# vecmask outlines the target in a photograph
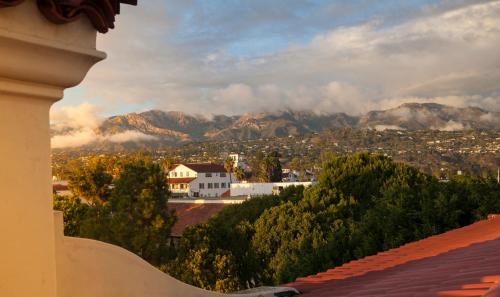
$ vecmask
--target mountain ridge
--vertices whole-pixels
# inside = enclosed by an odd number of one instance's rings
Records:
[[[376,110],[357,116],[353,116],[342,113],[326,113],[318,114],[311,111],[303,111],[285,110],[273,112],[253,112],[237,116],[217,115],[210,118],[173,111],[151,110],[139,113],[132,113],[110,117],[104,120],[94,131],[98,139],[99,145],[104,147],[109,144],[114,136],[128,134],[137,136],[127,141],[127,137],[117,137],[121,144],[132,147],[140,143],[156,146],[166,144],[172,145],[195,141],[226,140],[240,140],[264,138],[293,136],[322,131],[328,129],[344,128],[385,130],[383,129],[423,130],[427,129],[448,131],[459,130],[500,130],[500,112],[489,112],[477,107],[455,107],[434,103],[406,103],[397,107],[385,110]],[[72,129],[52,129],[53,135],[65,136],[72,133]]]

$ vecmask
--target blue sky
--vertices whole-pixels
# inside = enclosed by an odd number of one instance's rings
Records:
[[[472,105],[500,111],[500,59],[498,54],[500,42],[500,1],[444,0],[377,1],[359,0],[344,1],[308,0],[218,0],[142,0],[137,7],[124,7],[117,21],[117,29],[98,37],[98,47],[108,53],[108,59],[95,66],[81,86],[66,91],[65,99],[54,106],[53,121],[68,119],[68,110],[84,109],[98,117],[150,109],[177,110],[201,115],[228,114],[286,109],[308,109],[318,112],[343,112],[358,114],[373,109],[389,108],[408,101],[437,102],[460,106]]]

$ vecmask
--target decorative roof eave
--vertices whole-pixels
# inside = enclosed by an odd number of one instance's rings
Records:
[[[87,15],[95,28],[101,33],[105,33],[114,28],[115,16],[120,13],[120,4],[137,5],[137,0],[37,0],[38,7],[44,16],[50,21],[57,24],[65,24],[76,20],[82,14]],[[15,6],[23,2],[25,0],[0,0],[0,7],[6,7]]]

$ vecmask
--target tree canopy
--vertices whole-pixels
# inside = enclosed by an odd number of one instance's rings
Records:
[[[293,281],[297,277],[313,274],[369,255],[455,228],[467,225],[484,218],[491,213],[500,213],[500,184],[490,178],[458,176],[446,183],[406,165],[394,162],[390,158],[366,153],[357,153],[343,156],[324,155],[322,159],[323,168],[316,185],[308,188],[298,187],[286,188],[280,195],[253,198],[241,204],[226,207],[206,223],[187,227],[175,248],[168,245],[169,231],[175,216],[167,210],[168,193],[162,168],[147,158],[135,158],[115,163],[112,175],[107,164],[93,163],[77,172],[73,182],[77,193],[93,202],[88,205],[84,204],[77,198],[55,198],[55,206],[65,212],[65,230],[68,235],[94,238],[123,246],[180,280],[205,289],[226,292],[230,292],[265,285],[276,285]],[[259,155],[262,172],[271,181],[276,179],[279,166],[279,154]]]
[[[90,238],[99,240],[121,246],[135,253],[154,265],[158,267],[167,262],[170,255],[169,243],[170,230],[175,220],[174,214],[168,210],[167,203],[169,195],[166,183],[166,178],[161,166],[145,156],[134,156],[115,164],[116,168],[107,168],[118,173],[115,178],[106,172],[104,162],[100,160],[78,170],[74,172],[70,183],[76,194],[89,199],[92,203],[83,205],[78,197],[55,197],[55,208],[64,211],[65,229],[66,235]]]

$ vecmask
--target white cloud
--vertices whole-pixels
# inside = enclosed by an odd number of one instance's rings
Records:
[[[52,148],[71,148],[83,146],[98,142],[102,142],[107,141],[117,143],[149,141],[157,139],[155,136],[147,135],[137,131],[126,131],[110,135],[103,135],[96,133],[97,129],[104,119],[98,115],[98,108],[92,104],[85,103],[75,106],[70,106],[59,108],[55,108],[51,110],[51,120],[52,128],[58,132],[57,134],[52,137],[51,142]]]
[[[63,135],[59,135],[53,136],[51,140],[51,144],[52,148],[56,149],[63,148],[71,148],[78,147],[90,144],[96,141],[98,137],[95,132],[91,129],[82,129]]]
[[[393,130],[405,130],[405,129],[399,126],[395,125],[377,125],[373,128],[378,131]]]
[[[52,108],[50,116],[54,129],[70,128],[74,129],[87,128],[97,128],[103,120],[98,115],[99,109],[94,105],[87,103],[83,103],[76,106],[68,106],[57,108]]]
[[[101,137],[101,140],[106,140],[115,143],[135,142],[148,141],[156,140],[157,139],[155,136],[149,135],[136,131],[127,131],[123,132],[103,137]]]
[[[447,131],[460,131],[465,129],[464,125],[461,123],[460,123],[450,120],[444,126],[438,127],[432,127],[430,128],[434,130]]]
[[[56,149],[67,148],[73,148],[88,145],[95,143],[102,142],[122,143],[131,142],[135,142],[152,141],[157,139],[155,136],[149,135],[136,131],[126,131],[115,134],[109,135],[101,135],[97,134],[93,129],[84,128],[83,129],[71,132],[72,133],[61,135],[57,135],[53,136],[51,140],[51,144],[52,148]]]

